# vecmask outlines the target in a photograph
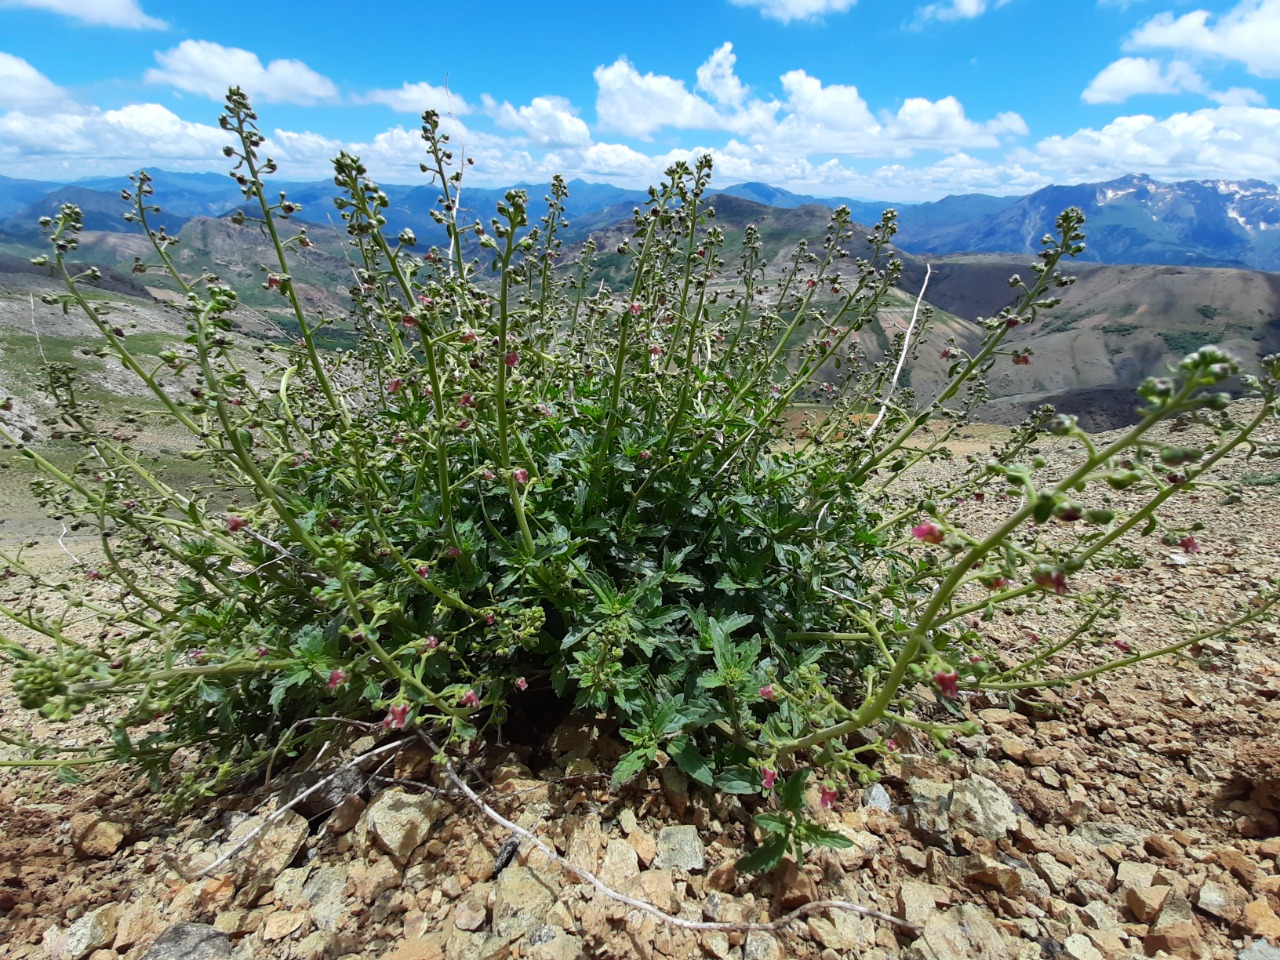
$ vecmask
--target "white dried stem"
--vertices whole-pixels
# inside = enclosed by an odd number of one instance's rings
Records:
[[[920,309],[931,275],[931,264],[926,264],[926,274],[916,301],[910,322],[905,334],[902,348],[891,383],[875,420],[867,432],[866,436],[868,441],[874,436],[886,413],[893,394],[897,387],[901,373],[910,350],[911,338],[918,319]]]

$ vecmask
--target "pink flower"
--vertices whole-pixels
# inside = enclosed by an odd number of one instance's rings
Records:
[[[415,568],[415,572],[418,577],[425,579],[430,575],[431,571],[430,567],[426,565],[420,565]]]
[[[662,355],[663,351],[662,347],[658,345],[654,345],[649,348],[649,352],[651,356],[657,357]]]
[[[524,484],[528,482],[529,476],[528,471],[523,468],[517,468],[512,471],[512,479],[519,484]]]
[[[480,697],[474,689],[470,689],[464,695],[461,700],[461,705],[474,708],[480,706]]]
[[[458,430],[466,430],[470,425],[470,421],[464,417],[463,419],[459,420],[456,426]]]
[[[348,675],[340,669],[336,669],[331,672],[326,686],[330,689],[335,689],[348,680]]]
[[[451,545],[445,551],[447,556],[455,559],[461,556],[461,551],[457,546]]]
[[[97,581],[103,579],[103,574],[99,571],[95,569],[91,569],[86,572],[86,578],[92,581]]]
[[[941,544],[943,541],[943,533],[940,527],[934,523],[927,521],[913,527],[912,532],[913,537],[924,542],[934,544]]]
[[[891,738],[885,741],[885,747],[888,751],[893,752],[898,749],[898,745],[895,740]]]
[[[1179,544],[1186,553],[1193,554],[1201,552],[1201,548],[1193,535],[1188,535],[1179,541]]]
[[[485,469],[482,474],[482,478],[487,481],[491,481],[495,479],[495,474],[490,469]]]
[[[652,455],[650,451],[645,450],[640,453],[640,459],[646,461],[650,459]]]
[[[410,707],[406,704],[398,704],[390,707],[387,715],[382,724],[384,728],[397,730],[405,728]]]
[[[776,700],[776,692],[772,684],[767,684],[760,687],[758,692],[761,697],[766,700],[772,701]]]
[[[516,352],[513,351],[506,353],[504,360],[507,367],[514,367],[520,362],[520,355]]]
[[[1059,595],[1064,595],[1069,591],[1064,572],[1059,570],[1050,572],[1043,571],[1033,575],[1033,582],[1042,589],[1050,590]]]
[[[1030,355],[1025,353],[1015,355],[1012,359],[1013,365],[1030,365],[1031,361]]]
[[[403,378],[393,377],[388,381],[386,389],[388,393],[395,393],[400,391],[404,384]]]
[[[272,274],[268,279],[268,289],[279,289],[281,282],[281,277]]]
[[[412,315],[407,313],[403,315],[402,320],[403,326],[411,328],[417,326],[418,320]]]
[[[1128,653],[1132,652],[1132,646],[1125,640],[1121,638],[1117,638],[1112,641],[1112,645],[1117,649],[1124,653]]]
[[[517,690],[524,691],[528,689],[528,683],[525,677],[520,677],[515,680],[514,685]]]
[[[762,779],[764,788],[769,790],[773,789],[777,776],[777,772],[768,768],[762,769]]]
[[[426,639],[426,645],[427,649],[435,649],[439,646],[440,640],[434,635],[429,635]]]
[[[959,699],[958,685],[959,675],[954,669],[949,671],[938,670],[933,678],[943,696],[950,699]]]
[[[820,803],[823,809],[830,809],[833,805],[838,796],[838,792],[824,785],[820,787]]]
[[[462,343],[467,344],[474,343],[477,339],[477,334],[473,331],[468,329],[463,331],[460,338]]]
[[[817,287],[817,280],[812,278],[807,281],[807,286],[811,289]]]
[[[629,307],[629,312],[634,316],[639,316],[643,310],[643,305],[638,302],[632,302]]]
[[[474,407],[475,403],[474,396],[470,393],[464,393],[459,400],[459,405],[463,407]]]
[[[233,533],[238,531],[247,526],[248,521],[243,518],[233,515],[228,515],[226,522],[226,527],[228,531]]]

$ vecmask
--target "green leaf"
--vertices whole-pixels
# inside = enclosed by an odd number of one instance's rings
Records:
[[[773,868],[779,863],[785,854],[787,848],[785,838],[773,835],[753,851],[738,860],[735,865],[738,871],[746,873],[765,871]]]
[[[804,794],[806,783],[810,772],[806,767],[798,770],[786,779],[779,792],[779,803],[782,809],[795,813],[802,811],[804,804]]]
[[[695,747],[690,740],[677,752],[672,755],[678,768],[693,779],[708,786],[713,785],[713,777],[710,762]]]
[[[760,813],[753,818],[756,825],[770,834],[786,836],[792,830],[792,819],[777,813]]]
[[[650,745],[636,748],[623,756],[615,766],[611,779],[611,786],[615,789],[630,781],[655,759],[656,753],[656,747]]]
[[[744,764],[738,764],[724,767],[717,773],[714,779],[715,787],[725,793],[737,795],[755,794],[759,788],[759,776],[753,768]]]
[[[846,849],[853,845],[852,839],[842,833],[824,828],[810,823],[804,823],[797,832],[801,839],[806,842],[817,846],[840,849]]]

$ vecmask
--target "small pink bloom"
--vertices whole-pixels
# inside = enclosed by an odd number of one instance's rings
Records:
[[[400,391],[404,384],[403,378],[395,377],[389,380],[386,388],[388,393],[395,393]]]
[[[504,360],[507,367],[514,367],[520,362],[520,355],[516,352],[513,351],[506,353]]]
[[[419,578],[425,579],[430,575],[431,571],[430,567],[426,565],[420,565],[415,568],[415,572]]]
[[[269,656],[270,652],[268,648],[264,647],[259,647],[256,651],[259,658],[265,658]]]
[[[86,576],[90,581],[97,581],[103,579],[103,574],[99,571],[95,569],[91,569],[87,571]]]
[[[643,310],[643,305],[637,301],[630,304],[629,310],[632,316],[639,316]]]
[[[527,690],[528,684],[525,677],[518,677],[514,683],[515,688],[520,691]]]
[[[482,474],[482,478],[487,481],[491,481],[495,479],[495,474],[490,469],[485,469]]]
[[[426,645],[427,649],[436,649],[439,645],[440,642],[438,637],[434,635],[429,635],[426,639]]]
[[[382,724],[384,728],[397,730],[405,728],[410,707],[406,704],[398,704],[390,707],[387,715],[384,719]]]
[[[938,670],[933,678],[943,696],[950,699],[959,699],[958,683],[959,677],[958,672],[954,670],[948,671]]]
[[[247,526],[248,521],[243,518],[233,515],[229,515],[226,520],[226,527],[229,532],[236,532]]]
[[[491,626],[495,624],[496,620],[496,615],[491,612],[485,614],[484,621],[486,625]]]
[[[838,792],[824,785],[820,787],[820,804],[825,809],[830,809],[833,805],[838,796]]]
[[[777,776],[777,772],[768,768],[762,769],[762,779],[764,788],[769,790],[773,789]]]
[[[646,461],[650,459],[652,455],[649,450],[645,450],[640,453],[640,459]]]
[[[433,299],[425,295],[420,294],[417,298],[419,303],[425,306],[429,307],[433,306]]]
[[[467,344],[474,343],[477,339],[477,334],[473,331],[468,329],[463,331],[460,338],[462,343]]]
[[[331,672],[326,686],[330,689],[335,689],[348,680],[348,675],[340,669],[336,669]]]
[[[459,430],[466,430],[470,425],[470,421],[464,417],[463,419],[459,420],[455,427]]]
[[[976,491],[971,495],[976,502],[981,503],[985,500],[985,493],[982,491]]]
[[[1025,353],[1014,355],[1012,362],[1016,365],[1030,365],[1031,361],[1030,355]]]
[[[463,407],[474,407],[475,403],[474,396],[470,393],[464,393],[459,400],[459,405]]]
[[[474,708],[480,706],[480,697],[474,689],[469,689],[462,698],[461,705]]]
[[[1033,576],[1033,582],[1042,589],[1050,590],[1059,595],[1065,595],[1068,591],[1065,573],[1061,571],[1055,571],[1051,573],[1046,572],[1038,573]]]
[[[411,314],[404,314],[402,320],[403,326],[411,328],[417,326],[418,320]]]
[[[512,479],[519,484],[524,484],[528,482],[529,476],[528,471],[523,468],[517,468],[512,471]]]
[[[764,699],[771,701],[776,700],[776,692],[772,684],[767,684],[759,687],[759,695]]]
[[[937,524],[926,521],[912,528],[912,535],[917,539],[930,544],[939,544],[943,542],[943,533],[941,529]]]
[[[271,275],[268,279],[268,289],[279,289],[281,282],[281,278],[275,275]]]
[[[545,404],[539,404],[537,408],[540,414],[544,416],[550,416],[551,412],[550,408]]]
[[[1180,540],[1179,544],[1186,553],[1193,554],[1201,552],[1200,546],[1193,535],[1189,535]]]
[[[811,289],[816,288],[817,284],[817,280],[812,278],[807,281],[807,286]]]
[[[1117,649],[1124,653],[1128,653],[1132,652],[1132,646],[1125,640],[1121,638],[1117,638],[1112,641],[1112,645]]]
[[[658,345],[654,345],[649,348],[649,352],[651,356],[657,357],[662,355],[663,351],[662,347]]]
[[[445,551],[447,556],[455,559],[461,556],[461,550],[456,546],[450,545]]]
[[[898,749],[898,745],[895,740],[891,738],[885,741],[885,746],[888,751],[893,752]]]

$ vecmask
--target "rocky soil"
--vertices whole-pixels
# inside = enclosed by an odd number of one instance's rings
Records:
[[[739,876],[731,863],[752,844],[750,815],[734,798],[711,799],[670,765],[615,793],[605,777],[622,748],[609,724],[591,717],[571,717],[538,749],[495,745],[458,762],[460,771],[489,805],[613,888],[691,922],[765,922],[817,900],[841,900],[893,916],[897,924],[833,907],[815,911],[780,930],[691,930],[664,923],[596,890],[513,836],[454,789],[416,738],[398,753],[344,773],[284,814],[267,819],[287,797],[317,780],[299,769],[174,821],[144,786],[112,772],[73,786],[29,770],[0,778],[0,957],[75,960],[184,960],[274,958],[362,960],[644,958],[939,960],[1061,957],[1084,960],[1160,957],[1280,960],[1280,630],[1266,623],[1190,649],[1195,658],[1161,660],[1021,701],[969,696],[961,705],[982,731],[961,741],[949,764],[905,735],[877,785],[844,789],[832,810],[815,813],[853,841],[846,850],[822,851],[764,877]],[[1150,649],[1231,615],[1278,572],[1277,486],[1254,485],[1229,507],[1217,489],[1192,493],[1173,509],[1180,520],[1204,520],[1200,553],[1186,554],[1151,539],[1129,542],[1130,555],[1102,574],[1131,594],[1114,639],[1135,650]],[[1014,652],[1029,632],[1059,626],[1055,600],[986,624],[994,649]],[[995,521],[1008,506],[991,497],[965,507],[975,525]],[[1275,469],[1239,457],[1226,468],[1228,477]],[[350,757],[381,742],[368,735],[342,746]],[[235,844],[266,824],[246,847],[219,865]],[[1085,665],[1102,654],[1088,648],[1070,655]],[[1049,453],[1051,464],[1072,455],[1066,448]]]

